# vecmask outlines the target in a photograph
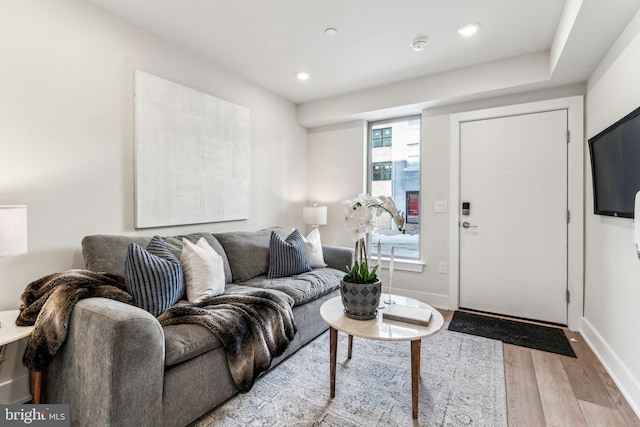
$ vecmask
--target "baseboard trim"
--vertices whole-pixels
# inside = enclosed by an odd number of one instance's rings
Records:
[[[637,416],[640,417],[640,384],[635,379],[625,364],[620,359],[589,321],[583,317],[581,332],[582,336],[593,352],[600,361]]]
[[[407,297],[412,298],[430,305],[435,308],[443,309],[448,310],[449,299],[448,295],[444,295],[428,293],[424,292],[419,292],[403,289],[398,289],[394,287],[391,293]],[[389,291],[385,290],[387,292]]]

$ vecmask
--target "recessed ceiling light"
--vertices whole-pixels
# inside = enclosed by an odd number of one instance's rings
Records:
[[[329,28],[325,29],[325,34],[328,36],[335,36],[337,34],[337,30],[334,28]]]
[[[465,36],[469,36],[474,34],[479,30],[480,24],[475,22],[474,23],[470,23],[463,26],[458,29],[458,33],[461,35]]]
[[[299,80],[304,81],[308,80],[310,78],[310,74],[306,72],[300,72],[296,75]]]
[[[412,41],[410,45],[414,51],[419,52],[425,49],[428,43],[428,39],[417,39],[413,41]]]

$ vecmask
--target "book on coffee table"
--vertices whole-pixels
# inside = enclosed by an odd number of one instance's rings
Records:
[[[393,304],[386,307],[383,311],[383,319],[392,320],[415,324],[423,326],[428,326],[432,313],[432,309],[406,306],[397,304]]]

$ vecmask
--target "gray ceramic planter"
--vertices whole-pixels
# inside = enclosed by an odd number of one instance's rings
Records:
[[[358,320],[370,320],[376,317],[382,291],[382,285],[380,280],[369,284],[358,284],[347,282],[341,280],[340,287],[341,297],[344,308],[345,315],[350,318]]]

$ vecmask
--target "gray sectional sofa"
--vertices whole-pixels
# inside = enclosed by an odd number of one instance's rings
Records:
[[[43,400],[47,403],[65,403],[70,405],[71,425],[84,426],[185,426],[239,392],[231,377],[224,348],[218,338],[201,325],[184,324],[162,327],[154,316],[138,307],[103,298],[89,298],[78,302],[72,313],[66,341],[43,375]],[[226,284],[225,294],[253,288],[267,288],[281,290],[294,299],[293,311],[297,332],[286,352],[272,361],[274,366],[327,329],[319,314],[320,304],[339,294],[338,287],[346,266],[352,263],[353,251],[347,248],[324,246],[323,251],[327,268],[317,268],[299,275],[274,279],[267,279],[270,229],[254,232],[200,233],[162,238],[178,258],[182,248],[182,236],[194,242],[203,237],[223,258]],[[86,269],[123,275],[124,262],[128,246],[134,241],[144,247],[151,239],[147,237],[97,235],[85,237],[82,242]]]

